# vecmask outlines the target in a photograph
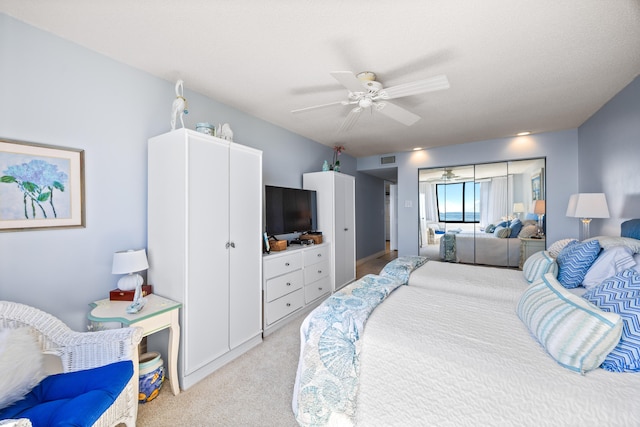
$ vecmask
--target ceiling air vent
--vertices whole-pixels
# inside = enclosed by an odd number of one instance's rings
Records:
[[[391,164],[396,162],[395,156],[389,156],[385,157],[381,157],[380,159],[380,163],[383,164]]]

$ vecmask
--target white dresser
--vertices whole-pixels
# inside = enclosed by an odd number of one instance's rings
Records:
[[[285,324],[290,320],[300,314],[308,312],[320,303],[331,292],[330,268],[330,246],[326,243],[316,245],[304,246],[291,246],[283,251],[263,255],[263,301],[264,307],[263,334],[267,335]]]

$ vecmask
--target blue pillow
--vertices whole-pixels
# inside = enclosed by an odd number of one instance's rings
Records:
[[[634,219],[623,222],[621,225],[621,237],[628,237],[640,240],[640,219]]]
[[[503,221],[497,224],[496,223],[496,227],[509,227],[509,222],[507,221]]]
[[[523,226],[522,222],[518,219],[514,219],[511,223],[509,227],[511,230],[510,236],[508,237],[513,238],[518,237],[519,234]]]
[[[573,241],[566,245],[560,252],[557,258],[558,268],[558,281],[566,288],[570,289],[580,286],[588,270],[596,259],[601,249],[598,239],[589,241],[581,242]]]
[[[622,336],[618,344],[605,359],[601,367],[611,372],[640,372],[640,275],[635,270],[627,269],[606,280],[601,284],[587,291],[582,297],[605,311],[616,313],[621,316],[623,323]]]

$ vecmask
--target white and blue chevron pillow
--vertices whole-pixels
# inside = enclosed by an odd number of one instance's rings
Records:
[[[572,241],[566,245],[558,255],[557,260],[559,268],[557,279],[566,288],[570,289],[580,286],[588,270],[596,259],[601,249],[598,240],[592,240],[583,242]]]
[[[640,372],[640,274],[632,269],[627,269],[606,280],[602,284],[591,289],[584,294],[584,298],[605,311],[616,313],[620,315],[623,321],[622,337],[618,344],[605,359],[601,367],[607,370],[615,372]]]

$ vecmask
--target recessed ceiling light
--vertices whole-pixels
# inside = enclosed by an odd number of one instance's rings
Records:
[[[415,147],[411,150],[415,151],[419,151],[422,150],[422,147]]]
[[[533,132],[529,131],[522,131],[524,132],[520,132],[515,135],[517,136],[526,136],[531,134]]]

